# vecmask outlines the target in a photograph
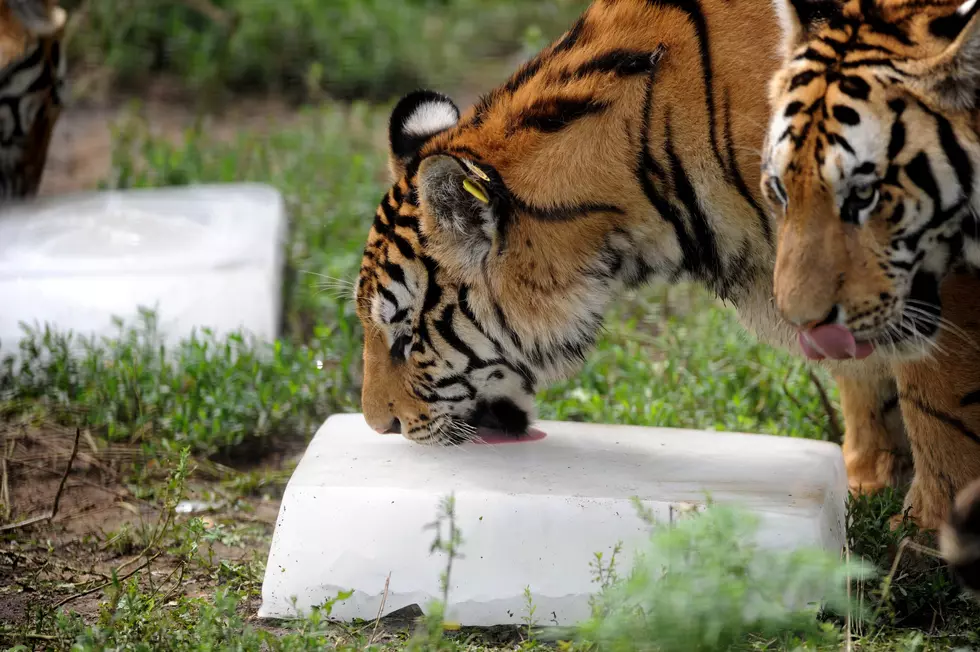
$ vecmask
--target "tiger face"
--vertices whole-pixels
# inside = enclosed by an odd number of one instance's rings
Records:
[[[976,16],[980,3],[972,0],[958,7],[898,2],[879,4],[871,0],[852,0],[844,4],[788,0],[782,5],[785,63],[770,85],[771,116],[763,153],[762,191],[777,219],[777,257],[774,275],[775,300],[780,312],[810,344],[803,347],[811,358],[863,358],[875,351],[900,360],[927,354],[942,324],[938,285],[962,253],[964,233],[974,233],[974,206],[979,205],[975,171],[980,169],[980,151],[974,121],[980,51]],[[837,334],[828,340],[817,336],[829,328]]]

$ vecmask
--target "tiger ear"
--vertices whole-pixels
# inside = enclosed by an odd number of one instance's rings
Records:
[[[417,90],[403,97],[394,108],[389,121],[389,143],[390,149],[389,168],[396,181],[403,176],[407,164],[432,137],[456,125],[460,117],[459,109],[448,96],[429,90]]]
[[[419,199],[422,208],[420,229],[427,242],[427,248],[442,265],[465,277],[475,271],[479,273],[482,262],[498,240],[498,224],[495,212],[495,193],[488,176],[476,166],[466,167],[455,158],[447,155],[426,156],[419,167],[418,180]]]
[[[944,109],[951,110],[965,110],[977,107],[977,94],[980,89],[980,0],[968,0],[958,6],[954,12],[931,20],[928,27],[931,35],[949,43],[940,54],[924,59],[908,62],[901,66],[902,71],[914,78],[906,84],[922,92]]]
[[[782,32],[782,47],[784,56],[789,57],[797,48],[805,43],[816,28],[841,12],[841,4],[835,0],[772,0]]]

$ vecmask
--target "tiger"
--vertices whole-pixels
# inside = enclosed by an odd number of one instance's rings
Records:
[[[463,113],[447,95],[424,89],[407,94],[394,105],[388,124],[390,187],[381,199],[369,231],[353,293],[364,335],[361,409],[368,424],[380,433],[397,433],[422,444],[450,444],[471,439],[481,426],[520,434],[534,419],[534,396],[539,389],[576,372],[596,339],[606,308],[620,292],[653,281],[697,281],[734,305],[742,323],[764,341],[793,351],[794,333],[778,316],[772,302],[773,226],[758,188],[758,156],[768,115],[764,88],[780,61],[778,16],[769,0],[595,0],[568,30]],[[860,361],[823,361],[837,381],[845,424],[844,455],[851,491],[863,494],[907,482],[912,462],[895,377],[889,366],[872,358]]]
[[[68,14],[52,0],[0,0],[0,203],[31,198],[37,195],[46,164],[52,135],[62,110],[65,79],[65,61],[61,46]]]
[[[769,83],[770,114],[762,155],[760,186],[770,213],[776,217],[776,258],[773,283],[775,303],[781,315],[797,328],[807,357],[835,359],[877,355],[892,360],[914,463],[914,475],[905,500],[905,513],[893,517],[893,526],[908,517],[926,530],[939,531],[941,549],[967,585],[978,589],[980,513],[980,369],[980,316],[977,309],[976,271],[980,266],[980,235],[976,215],[980,202],[980,138],[977,134],[980,90],[980,3],[919,0],[850,0],[838,3],[797,0],[782,5],[783,61]]]

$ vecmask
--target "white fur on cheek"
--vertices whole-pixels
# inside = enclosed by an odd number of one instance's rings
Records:
[[[426,136],[440,132],[453,126],[457,123],[459,117],[455,108],[451,105],[439,102],[427,102],[418,106],[409,118],[405,121],[403,129],[405,133],[416,136]]]

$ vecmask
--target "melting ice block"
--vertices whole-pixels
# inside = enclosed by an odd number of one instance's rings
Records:
[[[88,335],[113,333],[111,318],[114,314],[133,324],[140,306],[158,310],[160,332],[169,342],[188,335],[193,328],[211,327],[220,334],[241,328],[264,340],[272,339],[278,333],[286,220],[283,200],[277,189],[259,184],[230,184],[103,192],[40,199],[3,207],[0,213],[0,344],[3,352],[12,352],[22,334],[19,323],[52,325]]]
[[[525,609],[524,588],[530,587],[538,621],[569,625],[589,616],[589,596],[597,590],[589,564],[596,552],[607,552],[621,540],[620,570],[628,569],[634,551],[648,539],[648,529],[637,514],[631,498],[637,496],[659,521],[668,521],[678,512],[703,503],[707,491],[716,502],[738,504],[760,515],[759,545],[772,549],[816,547],[839,553],[844,544],[846,477],[841,449],[835,444],[785,437],[687,430],[544,421],[535,426],[545,437],[495,445],[473,443],[447,448],[423,447],[396,435],[381,436],[369,428],[359,413],[331,416],[314,437],[287,486],[280,508],[263,584],[260,617],[289,618],[305,612],[347,589],[355,593],[334,607],[334,617],[374,619],[384,599],[383,615],[414,603],[425,609],[429,601],[440,596],[439,577],[445,566],[444,554],[429,554],[434,532],[423,527],[434,520],[442,498],[455,493],[457,522],[465,542],[452,570],[447,618],[468,625],[521,624]]]

